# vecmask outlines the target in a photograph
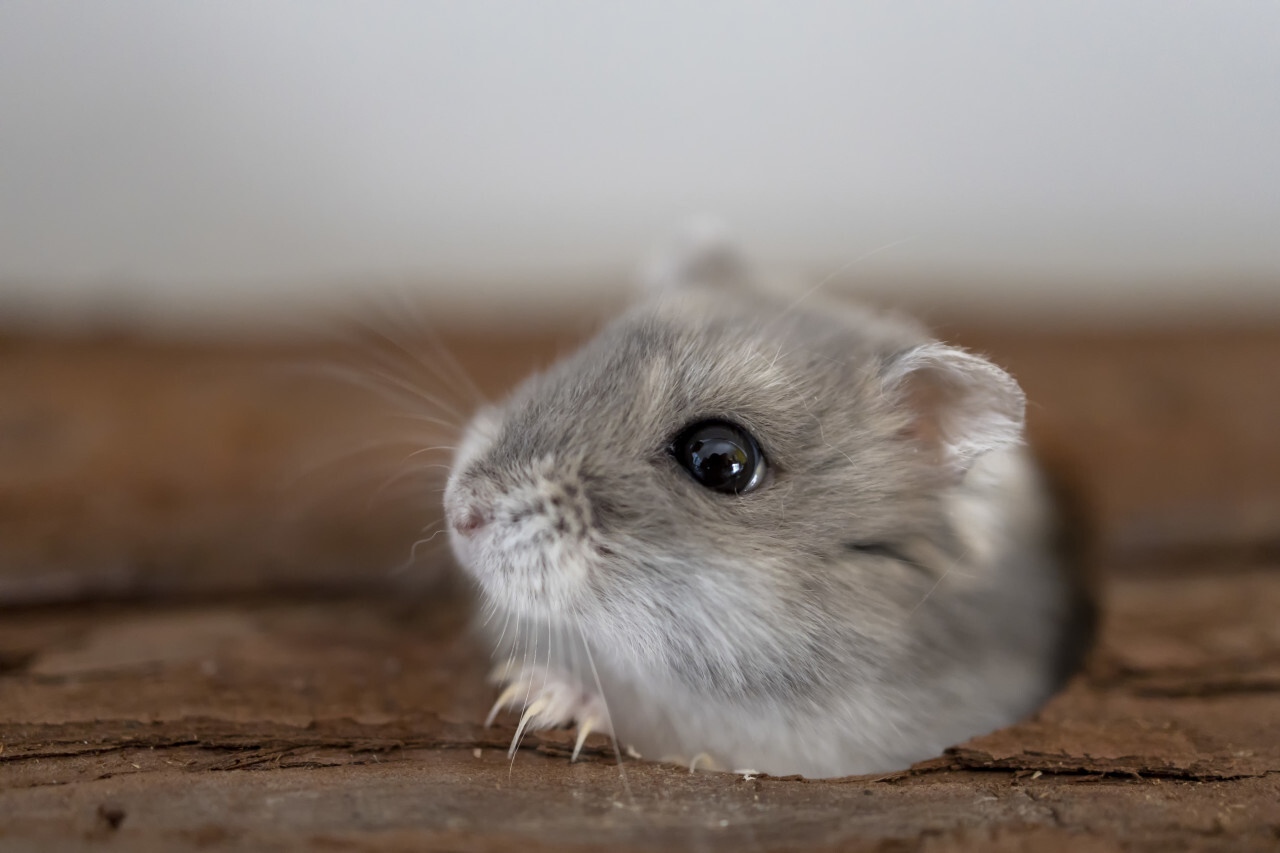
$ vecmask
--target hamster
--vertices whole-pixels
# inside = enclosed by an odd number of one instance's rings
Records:
[[[512,750],[525,730],[577,725],[579,750],[589,731],[608,733],[631,754],[733,770],[826,777],[894,771],[1031,714],[1058,688],[1080,655],[1084,615],[1057,542],[1058,516],[1041,474],[1024,445],[1024,394],[1012,377],[982,357],[936,341],[915,321],[808,295],[784,298],[758,287],[728,246],[686,245],[661,267],[660,281],[581,349],[521,384],[505,401],[477,412],[459,441],[443,497],[450,541],[459,565],[475,582],[495,655],[500,708],[523,711]]]

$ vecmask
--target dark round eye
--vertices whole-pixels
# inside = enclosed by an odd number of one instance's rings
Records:
[[[733,424],[721,421],[707,421],[694,424],[683,431],[672,444],[671,450],[678,462],[703,486],[724,493],[740,494],[755,488],[762,481],[766,467],[765,460],[756,441],[744,430]]]

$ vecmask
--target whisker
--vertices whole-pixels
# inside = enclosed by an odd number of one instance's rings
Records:
[[[397,575],[405,571],[416,563],[418,548],[432,541],[445,531],[445,528],[442,526],[429,536],[420,539],[414,542],[410,548],[409,558],[403,563],[393,569],[390,573],[392,576]]]
[[[430,464],[410,467],[396,472],[389,477],[375,489],[366,504],[366,511],[368,511],[385,490],[409,477],[421,476],[434,469],[451,470],[451,466],[446,464]]]
[[[956,566],[962,562],[969,554],[969,548],[966,547],[964,551],[957,557],[949,563],[947,567],[907,615],[903,622],[910,620],[914,614],[931,596]]]
[[[402,377],[369,367],[361,368],[343,365],[317,366],[316,371],[330,378],[378,395],[392,403],[401,404],[407,402],[415,407],[421,406],[424,402],[433,405],[454,417],[456,427],[465,417],[459,409],[418,385]]]
[[[370,328],[370,332],[401,352],[416,364],[424,368],[455,391],[469,392],[476,402],[483,405],[488,402],[474,382],[440,340],[437,333],[424,324],[420,331],[426,337],[436,356],[440,358],[450,370],[447,374],[435,363],[423,358],[400,340],[382,329]],[[459,381],[461,385],[452,384]]]
[[[508,756],[510,760],[509,773],[509,781],[513,771],[515,756],[522,729],[518,726],[513,738],[509,750]],[[529,670],[529,654],[530,644],[527,642],[523,642],[524,650],[522,669],[522,674],[527,674]],[[527,708],[531,692],[532,683],[530,679],[527,685],[525,698],[522,705]],[[536,637],[536,627],[532,631]]]
[[[599,696],[609,719],[610,728],[612,733],[611,738],[621,779],[630,804],[634,807],[635,801],[623,763],[616,730],[610,709],[604,693],[592,653],[589,647],[581,621],[577,614],[573,614],[574,618]]]
[[[518,729],[516,735],[510,748],[510,752],[513,758],[529,729],[522,725]],[[531,628],[531,632],[533,636],[533,646],[532,653],[534,668],[538,668],[538,652],[539,632],[535,621]],[[528,684],[524,705],[527,710],[532,700],[532,678]],[[545,690],[549,672],[544,668],[544,679],[541,690]]]
[[[391,386],[390,390],[398,391],[411,402],[415,404],[428,403],[453,416],[459,424],[465,419],[465,415],[456,407],[446,402],[440,397],[409,381],[380,371],[370,371],[372,376],[381,380]]]
[[[496,603],[486,600],[481,605],[484,617],[481,623],[481,628],[487,627],[499,610]],[[501,636],[497,642],[501,643]]]
[[[410,453],[405,457],[405,461],[429,452],[454,452],[457,447],[446,445],[436,446],[421,448]]]
[[[521,621],[522,615],[516,610],[515,633],[508,658],[507,667],[508,673],[513,666],[517,650],[523,645],[518,641],[523,635],[523,631]]]
[[[451,352],[447,349],[437,335],[433,332],[430,336],[430,340],[435,351],[446,363],[451,369],[454,375],[464,384],[466,389],[470,392],[476,403],[487,406],[488,401],[477,385]]]
[[[853,266],[875,255],[915,239],[914,236],[908,236],[882,245],[868,251],[846,262],[804,292],[775,317],[772,322],[778,322],[795,309],[811,296],[824,287],[841,274]]]
[[[449,421],[432,416],[419,414],[401,413],[397,413],[390,416],[393,420],[406,420],[416,422],[430,423],[453,430],[457,430],[457,425]]]
[[[386,452],[397,446],[414,446],[418,441],[406,437],[394,439],[380,439],[364,443],[357,447],[316,459],[297,465],[289,475],[281,479],[276,485],[277,491],[285,491],[297,486],[300,482],[324,470],[338,466],[340,463],[353,462],[360,458]]]

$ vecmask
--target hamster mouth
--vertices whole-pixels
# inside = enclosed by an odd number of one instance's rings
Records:
[[[551,620],[577,610],[584,600],[592,567],[582,550],[554,542],[542,545],[527,541],[518,543],[499,535],[486,542],[466,542],[455,549],[461,564],[479,583],[486,600],[508,610]]]

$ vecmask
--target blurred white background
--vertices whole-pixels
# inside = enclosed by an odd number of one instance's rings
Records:
[[[1176,317],[1280,315],[1280,4],[1269,2],[1097,2],[845,3],[635,2],[229,2],[5,0],[0,6],[0,312],[66,318],[107,310],[166,320],[255,316],[297,307],[325,291],[412,284],[460,315],[495,305],[555,313],[617,294],[635,263],[671,228],[694,213],[719,214],[765,266],[820,276],[840,269],[837,285],[962,316],[1129,322]]]

